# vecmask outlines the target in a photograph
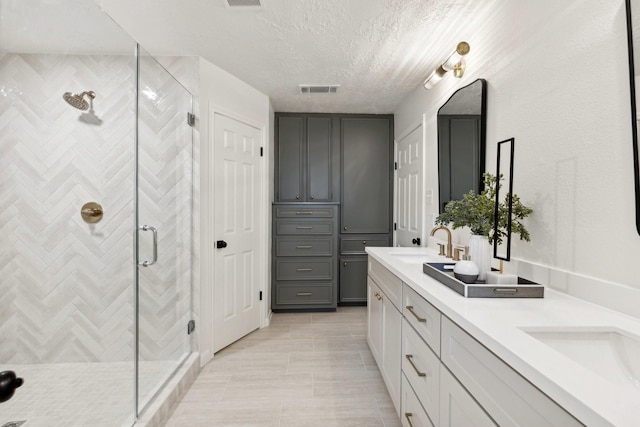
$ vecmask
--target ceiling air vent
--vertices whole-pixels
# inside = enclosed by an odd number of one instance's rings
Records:
[[[300,93],[305,94],[321,94],[336,93],[340,85],[299,85]]]
[[[237,9],[255,9],[263,7],[264,0],[222,0],[226,7]]]

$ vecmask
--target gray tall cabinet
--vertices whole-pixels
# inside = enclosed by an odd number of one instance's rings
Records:
[[[275,142],[275,200],[273,208],[272,310],[305,310],[334,309],[338,305],[366,305],[367,246],[389,246],[392,242],[393,115],[383,115],[276,113]]]

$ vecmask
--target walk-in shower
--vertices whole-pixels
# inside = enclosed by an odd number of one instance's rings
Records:
[[[25,421],[22,427],[55,426],[131,426],[192,351],[187,326],[191,320],[192,220],[192,130],[185,117],[192,112],[192,95],[89,0],[0,0],[0,371],[12,371],[24,381],[10,400],[0,403],[0,425]]]

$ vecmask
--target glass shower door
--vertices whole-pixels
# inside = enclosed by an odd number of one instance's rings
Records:
[[[137,340],[137,413],[142,413],[148,403],[180,365],[190,351],[190,342],[187,329],[190,318],[191,302],[192,203],[192,129],[188,122],[188,115],[192,110],[192,96],[153,58],[139,47],[138,109],[137,238],[137,297],[138,317]]]

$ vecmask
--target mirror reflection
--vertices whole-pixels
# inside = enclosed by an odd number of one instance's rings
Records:
[[[486,83],[484,79],[479,79],[469,85],[458,90],[449,99],[438,111],[438,157],[439,179],[439,212],[443,213],[445,205],[450,201],[462,199],[463,194],[473,190],[477,193],[482,191],[485,156],[486,108]]]

